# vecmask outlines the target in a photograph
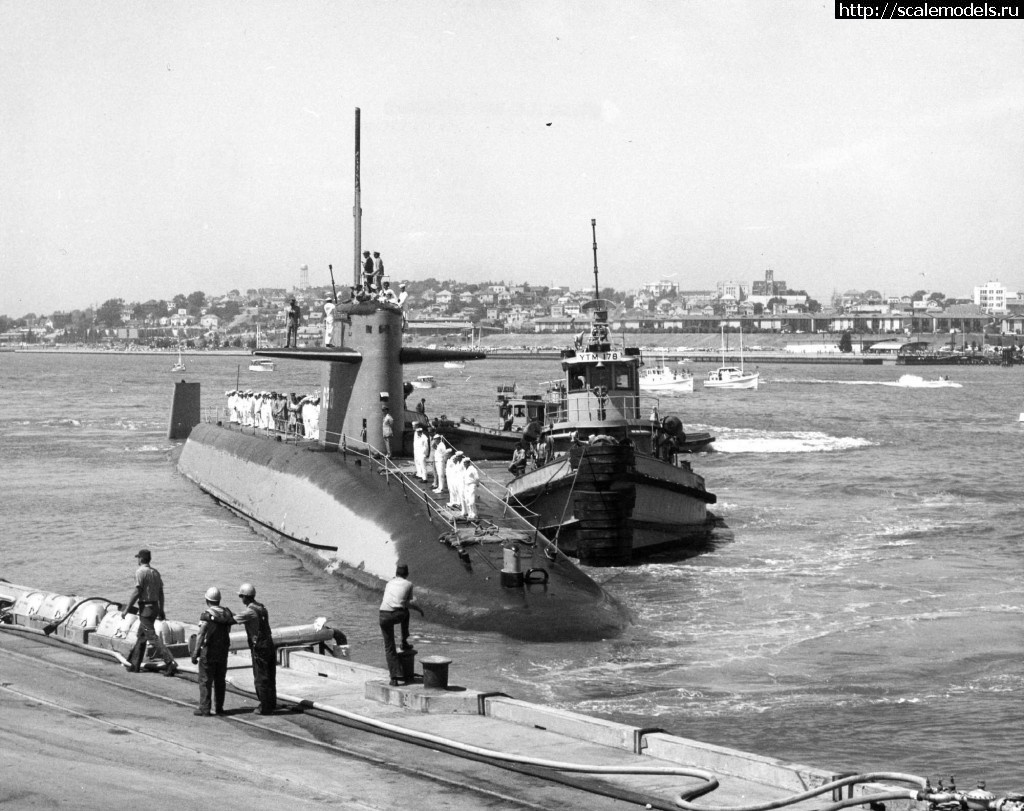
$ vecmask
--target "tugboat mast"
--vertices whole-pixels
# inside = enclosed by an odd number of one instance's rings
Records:
[[[592,226],[594,264],[595,290],[595,299],[600,299],[600,294],[598,280],[597,246],[596,237],[596,219],[592,218],[591,222]]]
[[[354,220],[354,277],[353,286],[358,287],[361,282],[361,199],[360,172],[360,108],[355,108],[355,139],[354,162],[354,206],[353,210]]]

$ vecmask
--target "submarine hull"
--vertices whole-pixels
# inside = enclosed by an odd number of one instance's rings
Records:
[[[177,466],[183,474],[229,509],[274,534],[275,542],[307,563],[379,593],[399,562],[408,563],[418,602],[431,620],[462,629],[495,632],[530,641],[586,640],[617,636],[629,623],[626,610],[543,537],[520,527],[496,524],[485,528],[453,526],[432,501],[400,475],[368,456],[311,443],[296,444],[249,434],[217,424],[203,423],[194,426],[180,453]],[[517,568],[529,576],[512,578],[526,583],[508,588],[502,570],[512,546],[517,549]]]

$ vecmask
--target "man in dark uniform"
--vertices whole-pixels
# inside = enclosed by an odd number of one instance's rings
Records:
[[[267,608],[255,600],[255,589],[252,584],[244,583],[239,588],[238,594],[245,607],[235,617],[235,621],[245,627],[251,654],[255,691],[260,704],[256,714],[269,715],[276,709],[276,651],[274,647]]]
[[[376,288],[375,283],[374,263],[369,251],[363,251],[363,286],[365,291],[369,293]]]
[[[286,347],[297,346],[297,335],[299,323],[301,316],[301,309],[294,298],[291,300],[287,315],[287,320],[288,324],[287,328]]]
[[[220,606],[221,594],[217,587],[210,587],[205,595],[207,609],[200,614],[199,632],[191,659],[193,664],[198,664],[199,693],[200,697],[199,706],[194,715],[211,716],[211,698],[215,715],[223,715],[228,657],[230,642],[230,626],[236,622],[230,609]]]
[[[137,601],[139,621],[137,632],[137,640],[129,656],[129,672],[139,672],[146,649],[147,642],[152,645],[155,653],[161,656],[166,663],[165,676],[173,676],[178,668],[175,658],[165,646],[155,630],[155,621],[165,620],[163,586],[161,577],[158,571],[150,566],[152,552],[141,548],[135,557],[139,565],[135,573],[136,584],[120,614],[124,618]]]

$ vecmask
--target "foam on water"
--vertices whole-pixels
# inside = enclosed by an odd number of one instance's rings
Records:
[[[740,453],[766,453],[777,454],[830,452],[857,449],[871,446],[875,443],[867,439],[858,437],[838,437],[815,431],[765,431],[757,429],[733,429],[721,427],[712,429],[716,436],[715,447],[718,452],[731,454]]]

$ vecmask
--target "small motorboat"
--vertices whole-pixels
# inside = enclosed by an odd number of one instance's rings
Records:
[[[250,362],[248,369],[255,372],[271,372],[275,371],[275,364],[273,360],[267,359],[255,359]]]
[[[465,363],[461,361],[448,361],[443,364],[444,369],[461,369],[465,368]]]
[[[674,369],[662,364],[641,369],[639,375],[639,384],[641,391],[684,392],[692,392],[694,388],[693,374],[685,369]]]
[[[431,375],[419,375],[411,382],[412,388],[423,389],[435,388],[437,385],[435,377]]]

